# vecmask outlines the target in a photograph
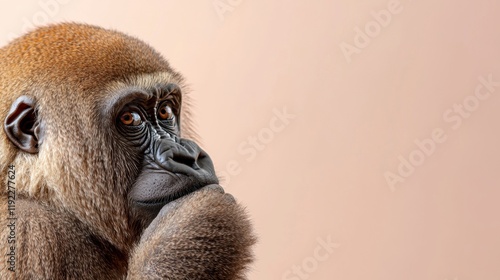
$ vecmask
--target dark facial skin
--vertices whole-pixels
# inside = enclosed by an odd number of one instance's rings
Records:
[[[113,112],[119,112],[115,115],[117,131],[133,148],[142,160],[141,171],[135,183],[129,192],[129,198],[131,209],[142,224],[148,224],[158,213],[165,204],[208,185],[218,183],[213,164],[209,156],[195,142],[179,137],[180,131],[181,89],[173,83],[167,85],[159,85],[153,92],[132,89],[121,96],[114,105]]]

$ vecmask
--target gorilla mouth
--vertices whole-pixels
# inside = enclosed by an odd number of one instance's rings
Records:
[[[167,172],[143,172],[139,177],[135,185],[129,194],[133,205],[141,212],[145,212],[154,216],[160,211],[162,207],[171,202],[200,189],[208,185],[214,184],[218,183],[217,179],[209,176],[201,176],[195,178],[181,174],[175,174]]]
[[[153,198],[145,200],[136,200],[135,203],[142,206],[150,207],[163,206],[169,203],[190,193],[202,188],[204,185],[197,184],[197,185],[184,186],[172,188],[173,187],[169,186],[169,193],[162,197]]]

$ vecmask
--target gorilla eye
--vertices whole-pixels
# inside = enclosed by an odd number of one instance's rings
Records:
[[[165,120],[172,119],[174,116],[173,112],[171,107],[167,105],[163,105],[159,110],[158,114],[160,119]]]
[[[138,113],[134,112],[125,112],[120,116],[120,120],[124,125],[131,126],[137,126],[143,123],[140,115]]]

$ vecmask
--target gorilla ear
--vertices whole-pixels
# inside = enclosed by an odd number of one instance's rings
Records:
[[[35,103],[34,99],[28,96],[21,96],[13,103],[4,123],[4,130],[7,136],[13,144],[25,152],[34,154],[38,152],[39,140],[38,142],[39,129],[40,129],[37,121],[37,117],[35,111]]]

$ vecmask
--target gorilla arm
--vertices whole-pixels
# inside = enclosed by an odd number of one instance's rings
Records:
[[[131,255],[128,266],[128,279],[244,279],[245,269],[252,259],[250,248],[255,242],[250,223],[242,207],[235,202],[231,195],[224,193],[221,187],[212,184],[166,205],[146,229]],[[120,279],[126,272],[126,257],[108,243],[91,234],[88,228],[69,214],[56,211],[35,201],[19,199],[16,202],[16,214],[18,218],[15,223],[16,245],[16,272],[7,271],[9,266],[7,262],[0,263],[0,275],[5,279]],[[5,226],[0,231],[1,235],[6,239],[9,234],[9,228]],[[5,257],[10,251],[9,246],[1,246],[1,252]],[[0,203],[1,209],[8,209],[3,199]],[[2,221],[7,221],[5,211],[1,211]]]
[[[251,225],[242,207],[236,203],[232,196],[224,193],[221,187],[216,185],[210,185],[166,205],[162,209],[143,234],[129,264],[128,279],[244,279],[244,270],[252,259],[250,248],[255,242],[255,238],[251,233]]]

